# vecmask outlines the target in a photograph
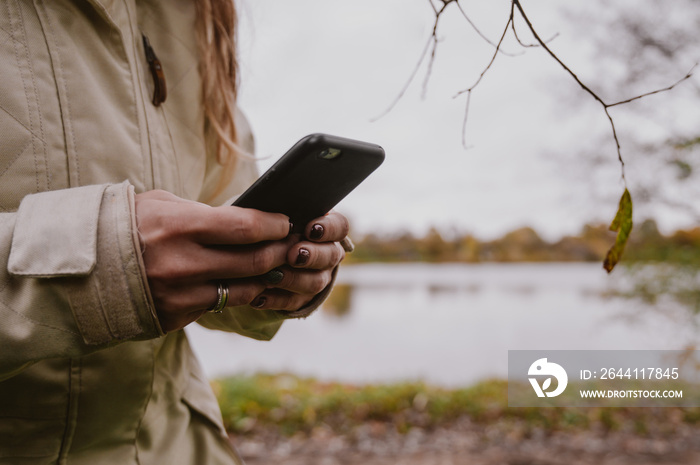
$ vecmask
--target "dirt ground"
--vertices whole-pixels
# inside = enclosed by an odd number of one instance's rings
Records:
[[[248,465],[516,465],[700,465],[700,428],[681,424],[673,431],[660,437],[645,437],[625,432],[586,431],[573,433],[556,433],[548,435],[537,431],[527,433],[512,424],[476,425],[466,418],[446,427],[431,431],[415,428],[402,435],[384,423],[370,423],[361,425],[349,435],[336,435],[321,426],[308,435],[299,434],[288,438],[266,433],[232,439]]]

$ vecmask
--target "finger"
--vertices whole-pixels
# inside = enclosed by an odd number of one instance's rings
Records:
[[[296,268],[303,268],[319,270],[332,268],[338,265],[345,257],[345,251],[339,243],[335,242],[322,243],[300,242],[291,247],[287,254],[287,263]]]
[[[202,282],[194,285],[165,289],[152,289],[154,301],[159,313],[181,314],[210,309],[218,300],[218,282]],[[244,305],[249,304],[252,300],[266,289],[266,285],[257,279],[249,278],[248,279],[230,280],[223,283],[224,286],[228,286],[229,292],[227,303],[227,307]]]
[[[272,310],[277,310],[294,311],[299,309],[308,304],[313,299],[314,295],[299,294],[280,289],[268,289],[262,293],[255,299],[251,302],[251,306],[259,309]]]
[[[284,239],[289,233],[291,226],[286,215],[230,206],[212,207],[198,202],[186,201],[164,191],[151,191],[137,196],[137,218],[139,230],[145,242],[151,242],[181,236],[191,238],[203,244],[249,244],[263,241]]]
[[[204,244],[251,244],[266,241],[281,240],[289,235],[291,228],[288,217],[282,214],[262,212],[258,210],[231,206],[205,207],[197,209],[192,218],[187,219],[190,223],[195,239]]]
[[[226,308],[240,306],[249,304],[261,293],[265,291],[265,285],[257,279],[251,278],[237,280],[229,280],[222,284],[228,286],[229,292]],[[206,308],[209,309],[218,301],[218,282],[208,284],[214,290],[210,292],[214,298]]]
[[[305,232],[305,237],[314,242],[329,242],[340,241],[349,234],[349,223],[346,217],[339,213],[332,211],[327,215],[313,220],[306,225]]]
[[[332,279],[332,273],[330,269],[321,271],[311,270],[300,270],[287,267],[282,267],[275,270],[281,277],[272,283],[268,280],[262,279],[266,283],[268,288],[281,289],[300,294],[316,295],[325,289],[330,283]]]
[[[285,241],[276,241],[255,245],[224,247],[210,247],[189,243],[186,248],[181,248],[166,254],[157,254],[150,255],[147,250],[149,281],[155,282],[159,281],[189,285],[189,283],[221,279],[231,279],[258,276],[286,263],[289,248],[289,244]]]
[[[218,282],[205,282],[173,288],[161,288],[154,286],[151,290],[161,326],[166,332],[184,327],[197,319],[215,304],[218,300]],[[239,306],[248,304],[265,290],[265,285],[256,279],[245,279],[223,283],[229,290],[227,307]]]

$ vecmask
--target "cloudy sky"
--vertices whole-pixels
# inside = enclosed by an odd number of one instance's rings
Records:
[[[427,0],[245,0],[240,3],[243,86],[240,101],[253,126],[264,170],[295,142],[308,133],[325,132],[382,144],[387,154],[386,163],[339,206],[359,232],[410,230],[420,234],[433,225],[446,230],[469,231],[487,239],[524,225],[535,227],[546,239],[577,232],[584,222],[611,221],[622,189],[619,167],[604,114],[594,101],[579,97],[580,90],[542,50],[532,49],[516,56],[500,55],[472,96],[466,135],[468,150],[462,146],[462,125],[466,100],[454,95],[473,84],[490,59],[494,48],[478,37],[455,7],[443,16],[438,34],[440,41],[430,81],[423,96],[424,66],[400,102],[378,121],[372,121],[389,107],[411,74],[431,33],[434,16]],[[523,2],[543,38],[558,35],[551,45],[581,76],[595,78],[595,48],[570,27],[556,0]],[[509,1],[463,2],[474,23],[493,41],[497,41],[508,18]],[[597,168],[596,196],[590,196],[591,187],[585,165],[576,161],[576,154],[582,151],[599,151],[602,165]],[[682,224],[682,217],[666,215],[661,220],[670,227]],[[520,52],[511,39],[506,41],[505,51]]]

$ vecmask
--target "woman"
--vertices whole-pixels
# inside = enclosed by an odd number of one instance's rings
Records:
[[[229,0],[1,0],[4,12],[0,17],[0,135],[0,463],[240,464],[227,439],[215,399],[182,330],[190,322],[259,339],[271,339],[285,318],[307,316],[327,294],[334,271],[345,254],[338,243],[347,235],[347,220],[335,213],[306,225],[305,237],[290,237],[290,223],[285,216],[221,205],[244,190],[256,176],[254,162],[243,152],[252,152],[252,139],[245,121],[236,111],[235,12]],[[238,352],[220,356],[246,357]]]

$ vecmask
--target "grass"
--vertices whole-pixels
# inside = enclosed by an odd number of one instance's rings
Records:
[[[384,422],[392,425],[400,432],[406,432],[415,427],[432,428],[448,426],[457,419],[467,417],[473,422],[485,425],[497,423],[506,425],[511,424],[520,429],[550,432],[559,431],[595,430],[606,431],[618,430],[641,436],[673,434],[681,424],[694,425],[700,423],[700,409],[671,407],[657,408],[508,408],[507,403],[507,383],[503,380],[488,380],[466,388],[448,389],[433,387],[420,382],[411,382],[381,385],[354,385],[324,382],[285,374],[257,374],[251,376],[239,375],[212,382],[220,404],[225,424],[228,430],[237,434],[253,434],[257,432],[273,430],[284,435],[292,435],[299,432],[309,433],[316,427],[322,425],[339,434],[350,433],[355,427],[368,422]]]

